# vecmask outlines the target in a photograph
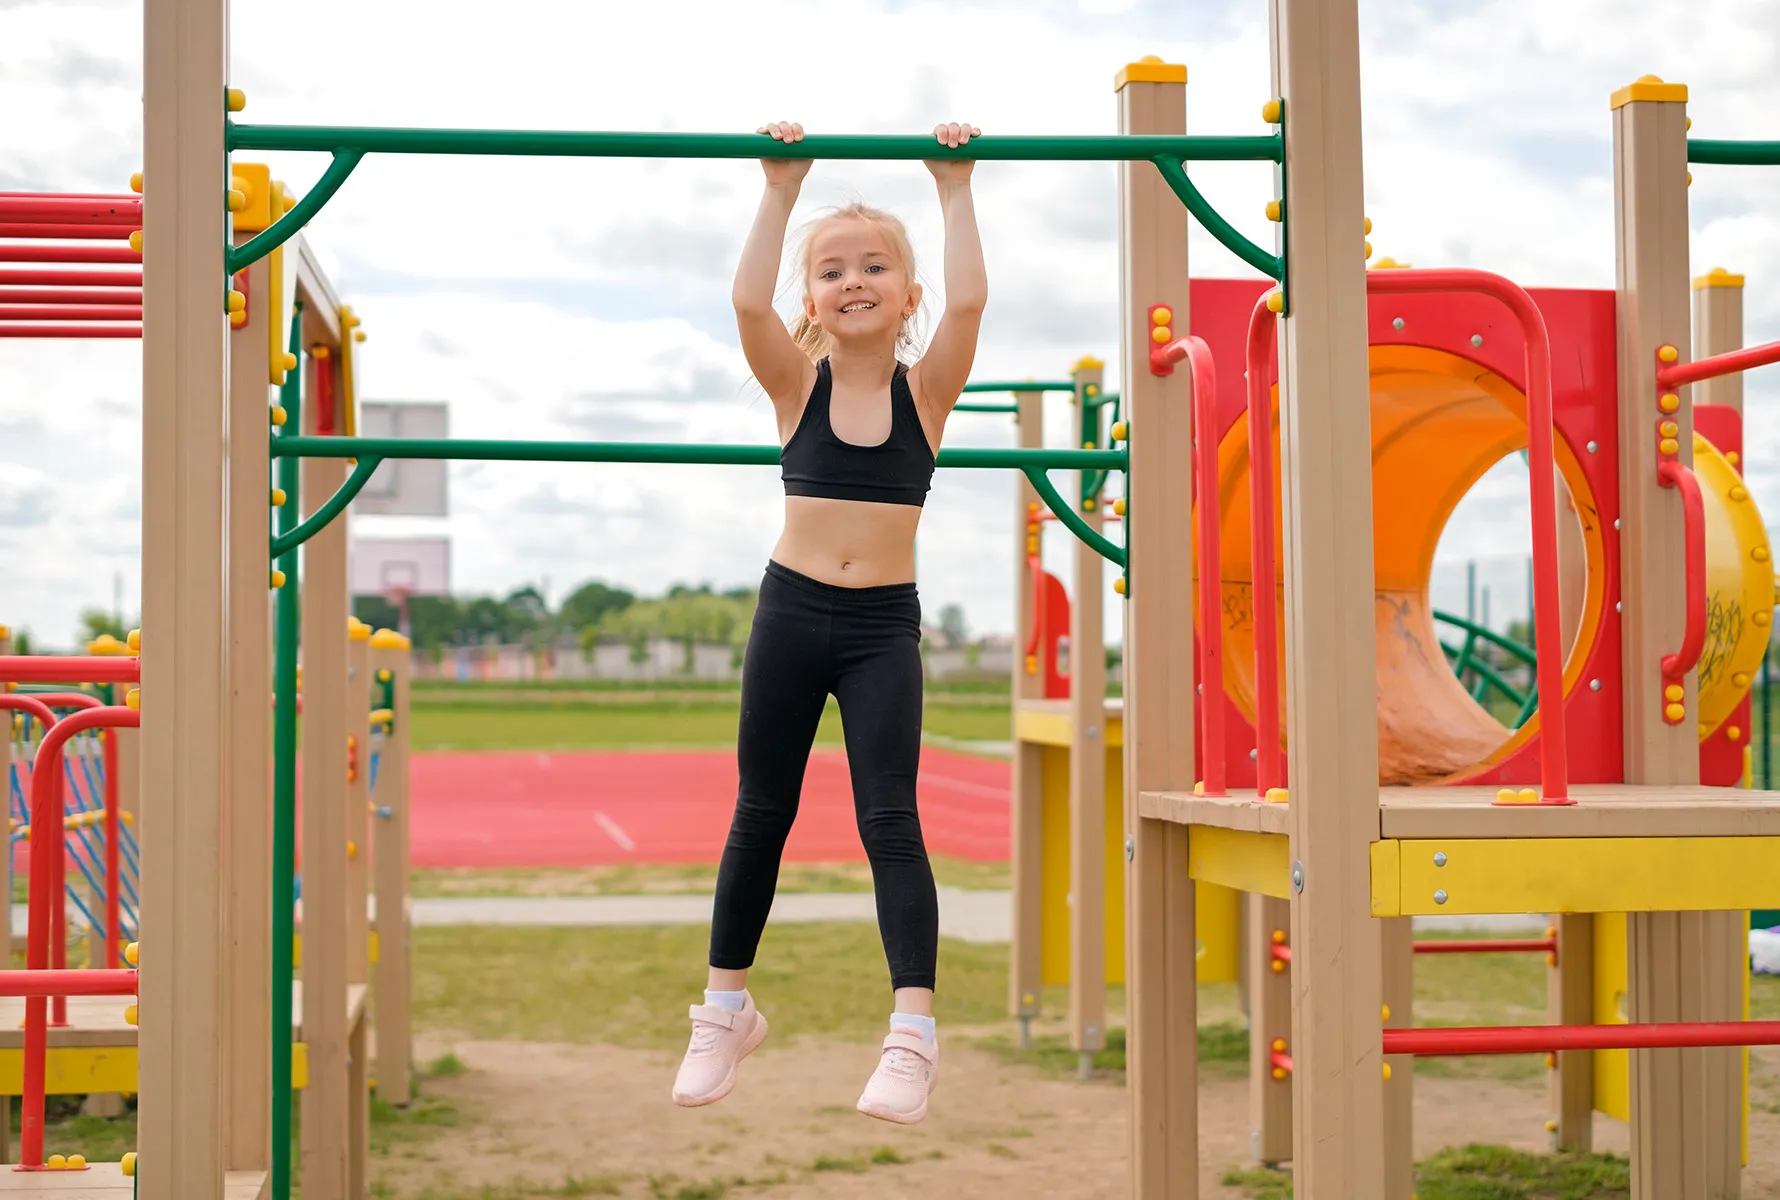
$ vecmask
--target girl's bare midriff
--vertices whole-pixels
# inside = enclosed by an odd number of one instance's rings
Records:
[[[771,557],[785,567],[825,583],[850,587],[870,587],[911,582],[915,579],[914,541],[922,510],[914,506],[788,495],[785,502],[785,526]]]

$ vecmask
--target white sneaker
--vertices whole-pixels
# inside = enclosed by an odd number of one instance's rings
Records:
[[[898,1124],[914,1125],[926,1116],[929,1095],[936,1085],[938,1048],[914,1030],[897,1028],[885,1038],[880,1063],[869,1080],[857,1105],[857,1110],[866,1115]]]
[[[726,1097],[734,1086],[740,1061],[763,1043],[768,1031],[767,1022],[748,994],[743,1011],[737,1012],[710,1005],[692,1005],[689,1010],[692,1026],[690,1045],[674,1082],[672,1096],[677,1106],[694,1107],[714,1103]]]

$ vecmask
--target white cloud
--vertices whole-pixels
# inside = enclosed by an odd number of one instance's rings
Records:
[[[255,122],[741,131],[783,117],[823,131],[908,132],[957,115],[998,133],[1104,133],[1114,128],[1112,72],[1149,53],[1190,64],[1189,125],[1194,132],[1254,132],[1268,88],[1264,7],[1107,0],[913,2],[793,0],[751,5],[685,0],[676,7],[515,2],[494,10],[459,3],[309,1],[299,22],[267,4],[234,5],[233,72]],[[307,235],[366,322],[365,395],[450,401],[456,435],[768,441],[771,415],[747,383],[727,303],[728,280],[758,194],[751,163],[385,157],[367,159]],[[1648,71],[1692,83],[1696,132],[1715,137],[1775,136],[1780,86],[1769,0],[1704,0],[1664,12],[1622,0],[1490,0],[1482,4],[1363,3],[1367,204],[1378,252],[1424,265],[1483,265],[1529,284],[1604,287],[1613,283],[1609,91]],[[126,609],[136,606],[139,353],[129,345],[0,342],[0,621],[66,640],[82,606],[110,606],[113,572],[126,572]],[[454,570],[459,588],[498,591],[549,576],[554,595],[594,575],[649,589],[683,578],[732,584],[756,578],[779,524],[780,493],[771,470],[465,465],[452,468]],[[979,376],[1058,375],[1084,353],[1114,359],[1118,322],[1113,170],[1099,165],[986,164],[977,177],[993,294],[978,362]],[[0,4],[0,112],[32,114],[0,125],[0,189],[118,190],[140,159],[139,2]],[[954,473],[938,478],[918,546],[927,605],[962,602],[975,629],[1008,627],[1015,539],[1009,479]],[[1780,338],[1780,172],[1700,167],[1693,190],[1695,270],[1721,265],[1746,273],[1748,339]],[[941,236],[929,180],[912,164],[819,164],[806,190],[806,212],[860,194],[906,215],[937,303]],[[1749,379],[1750,480],[1768,511],[1780,512],[1780,379]],[[1267,167],[1207,164],[1194,174],[1213,204],[1266,245]],[[1499,522],[1478,521],[1444,555],[1513,553]],[[952,443],[1009,445],[1009,424],[997,417],[957,417]],[[1249,273],[1197,228],[1190,241],[1196,274]],[[323,156],[272,154],[276,173],[303,190],[321,173]],[[1070,440],[1062,406],[1049,417],[1052,444]],[[1068,562],[1063,541],[1046,535],[1052,562]],[[429,527],[385,519],[377,533]]]

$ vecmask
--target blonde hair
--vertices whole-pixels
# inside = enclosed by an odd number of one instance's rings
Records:
[[[899,218],[887,211],[855,201],[825,213],[809,223],[801,232],[795,256],[797,283],[802,300],[807,304],[809,297],[810,248],[817,233],[823,228],[837,221],[852,219],[867,223],[884,237],[912,286],[916,281],[916,262],[913,247],[905,227]],[[829,333],[807,315],[807,311],[801,311],[789,326],[793,341],[813,361],[818,361],[830,352],[833,343]],[[896,347],[898,359],[916,357],[918,349],[917,327],[924,302],[912,314],[904,318],[897,334]]]

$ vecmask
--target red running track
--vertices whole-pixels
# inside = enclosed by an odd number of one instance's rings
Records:
[[[736,761],[732,751],[665,753],[444,752],[414,755],[410,768],[412,862],[419,867],[571,867],[616,864],[709,864],[718,861],[732,813],[737,785]],[[1008,859],[1010,763],[923,747],[918,797],[926,843],[930,852],[992,863]],[[854,816],[846,756],[841,750],[818,750],[811,755],[798,816],[786,848],[786,862],[865,861]]]

